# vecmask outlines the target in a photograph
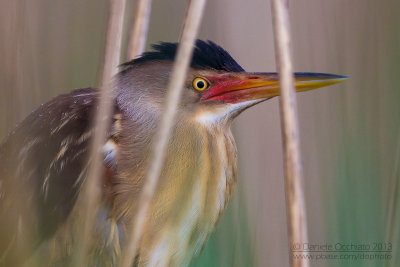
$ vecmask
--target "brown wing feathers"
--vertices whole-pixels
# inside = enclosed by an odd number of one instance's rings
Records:
[[[8,231],[0,231],[0,261],[7,263],[7,258],[15,258],[21,248],[17,241],[22,238],[28,238],[33,247],[54,234],[61,223],[67,218],[75,203],[80,187],[85,175],[90,138],[92,136],[91,119],[97,97],[97,90],[90,88],[76,90],[69,94],[59,96],[35,110],[9,135],[0,147],[0,211],[1,225]],[[106,157],[107,167],[112,171],[113,158],[109,153]],[[117,128],[112,133],[112,142],[116,142]],[[26,248],[27,253],[33,248]],[[111,171],[107,174],[112,175]]]

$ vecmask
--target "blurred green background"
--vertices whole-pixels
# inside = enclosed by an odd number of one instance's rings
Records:
[[[400,0],[337,0],[333,1],[299,0],[290,2],[294,61],[295,70],[342,74],[351,77],[345,83],[298,95],[299,120],[304,173],[310,244],[367,244],[393,242],[392,260],[310,260],[311,266],[400,266],[399,254],[400,224],[399,205],[400,101]],[[61,93],[66,93],[75,88],[97,85],[105,35],[108,0],[0,0],[0,139],[4,138],[9,131],[38,105]],[[234,197],[214,234],[200,256],[194,259],[191,266],[289,266],[282,159],[282,150],[278,102],[274,99],[248,110],[237,119],[233,127],[239,151],[239,180]],[[221,45],[248,71],[275,71],[275,62],[269,1],[214,0],[208,1],[199,38],[212,40]],[[148,44],[160,41],[177,41],[187,1],[169,0],[153,0]],[[134,8],[134,1],[128,0],[126,26],[130,25]],[[125,47],[129,34],[124,35]]]

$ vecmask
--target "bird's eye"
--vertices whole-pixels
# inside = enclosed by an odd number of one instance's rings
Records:
[[[198,77],[194,79],[192,84],[193,88],[199,91],[203,91],[209,87],[209,85],[208,81],[203,78]]]

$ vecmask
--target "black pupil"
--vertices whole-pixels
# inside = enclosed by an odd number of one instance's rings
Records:
[[[205,85],[204,81],[198,81],[197,83],[197,87],[201,89],[202,89],[206,86]]]

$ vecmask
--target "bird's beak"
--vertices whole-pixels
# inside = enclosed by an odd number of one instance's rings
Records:
[[[216,86],[209,91],[203,94],[202,99],[206,101],[209,100],[223,101],[229,103],[236,103],[259,99],[266,99],[280,95],[279,79],[277,73],[238,73],[236,74],[232,74],[231,77],[224,82]],[[344,81],[348,77],[339,75],[318,73],[294,73],[295,89],[297,92],[301,92],[315,89],[335,84]]]

